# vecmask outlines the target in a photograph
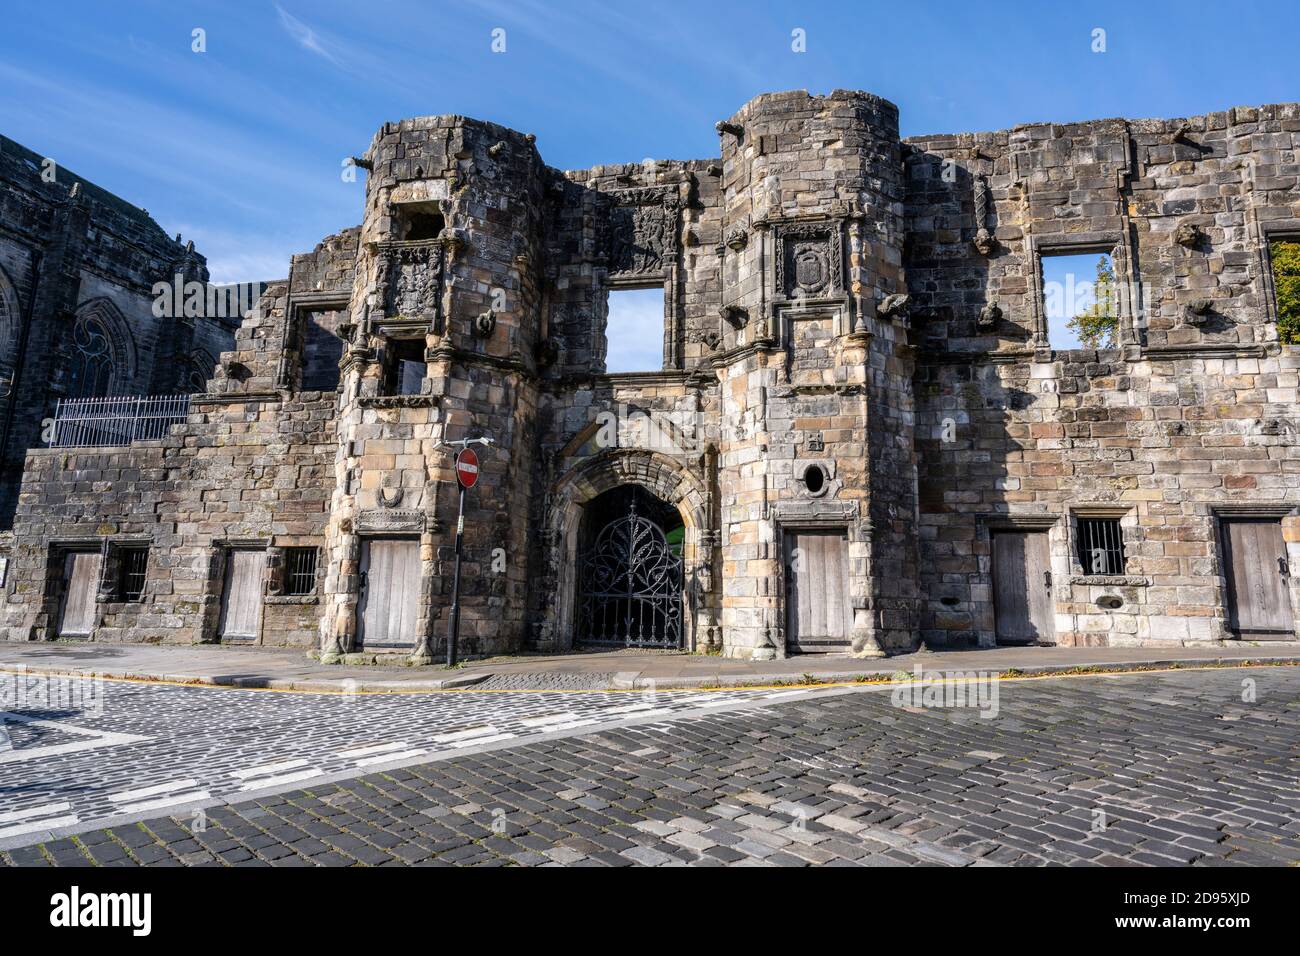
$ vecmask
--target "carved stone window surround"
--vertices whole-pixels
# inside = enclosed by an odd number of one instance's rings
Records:
[[[1045,306],[1042,258],[1063,255],[1107,254],[1111,257],[1115,280],[1118,317],[1118,343],[1120,347],[1139,344],[1140,329],[1136,320],[1142,297],[1140,278],[1134,270],[1135,255],[1127,235],[1119,231],[1073,233],[1067,236],[1029,236],[1032,289],[1030,300],[1032,325],[1030,332],[1033,344],[1042,350],[1050,347]],[[1131,301],[1135,293],[1139,302]]]

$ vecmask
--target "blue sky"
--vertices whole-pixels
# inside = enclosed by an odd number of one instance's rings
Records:
[[[1029,121],[1187,115],[1230,107],[1300,99],[1295,62],[1300,15],[1294,2],[1017,4],[920,3],[541,2],[537,0],[462,0],[458,3],[118,0],[12,4],[0,37],[0,131],[146,209],[171,233],[183,232],[208,255],[216,281],[265,279],[286,275],[288,256],[359,220],[363,182],[342,182],[342,158],[363,150],[381,122],[415,114],[464,113],[535,133],[545,161],[562,169],[641,159],[707,157],[718,151],[713,124],[762,90],[860,88],[883,95],[900,105],[903,135],[1002,128]],[[191,52],[194,28],[206,30],[207,52]],[[506,52],[491,52],[493,29],[505,29]],[[1106,30],[1106,53],[1091,52],[1095,28]],[[806,53],[791,51],[794,29],[806,31]]]

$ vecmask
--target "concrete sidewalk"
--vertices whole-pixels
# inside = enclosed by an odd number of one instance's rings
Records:
[[[1047,673],[1090,667],[1119,669],[1168,665],[1190,666],[1259,661],[1300,661],[1300,643],[1251,644],[1216,647],[1124,648],[1068,648],[1036,647],[916,653],[864,661],[841,655],[804,656],[765,662],[751,662],[680,653],[633,651],[612,651],[551,655],[520,655],[473,662],[454,669],[320,665],[301,650],[215,645],[154,646],[77,642],[0,643],[0,671],[21,666],[29,673],[87,675],[210,685],[310,691],[419,692],[470,688],[484,691],[542,689],[558,690],[707,688],[800,682],[806,674],[822,681],[846,681],[915,670]]]

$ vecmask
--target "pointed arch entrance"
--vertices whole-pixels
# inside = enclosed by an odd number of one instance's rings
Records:
[[[633,500],[637,505],[637,516],[657,525],[668,553],[659,560],[671,572],[668,558],[679,558],[678,590],[681,619],[680,637],[673,646],[688,650],[719,640],[717,614],[714,605],[714,549],[708,531],[709,496],[704,481],[681,462],[661,453],[630,449],[614,449],[592,456],[570,469],[554,484],[549,511],[546,586],[551,598],[545,604],[542,625],[543,646],[559,652],[571,648],[591,633],[579,619],[581,594],[589,593],[580,576],[600,547],[614,552],[636,540],[653,549],[660,541],[644,524],[628,522],[609,531],[603,543],[597,544],[602,531],[621,518],[629,517]],[[632,573],[646,573],[643,582],[665,583],[653,565],[640,565],[632,555]],[[613,581],[620,566],[615,559],[610,570],[604,572],[606,582]],[[632,643],[636,646],[669,646],[665,644]]]
[[[604,492],[584,507],[579,532],[575,643],[591,645],[680,649],[683,636],[683,554],[685,526],[679,512],[637,485],[628,484]]]

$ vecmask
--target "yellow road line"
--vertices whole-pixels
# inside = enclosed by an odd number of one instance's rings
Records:
[[[909,680],[893,680],[890,674],[873,675],[859,680],[829,681],[805,684],[795,683],[713,685],[696,687],[630,688],[477,688],[473,686],[439,689],[328,690],[267,687],[245,687],[196,681],[181,681],[136,677],[121,677],[26,670],[19,671],[0,665],[0,674],[37,677],[54,677],[156,686],[169,686],[219,690],[233,690],[335,696],[407,696],[437,694],[557,694],[594,693],[643,695],[648,692],[709,694],[721,691],[768,691],[890,686],[895,687],[918,683],[909,675]],[[1056,679],[1177,673],[1195,671],[1300,666],[1300,660],[1280,659],[1159,667],[1130,666],[1100,667],[1074,672],[1066,671],[1037,674],[1012,674],[996,673],[981,677],[946,677],[944,671],[922,672],[922,681],[965,682],[992,679],[1002,682],[1023,682]],[[962,669],[965,674],[978,668]]]

